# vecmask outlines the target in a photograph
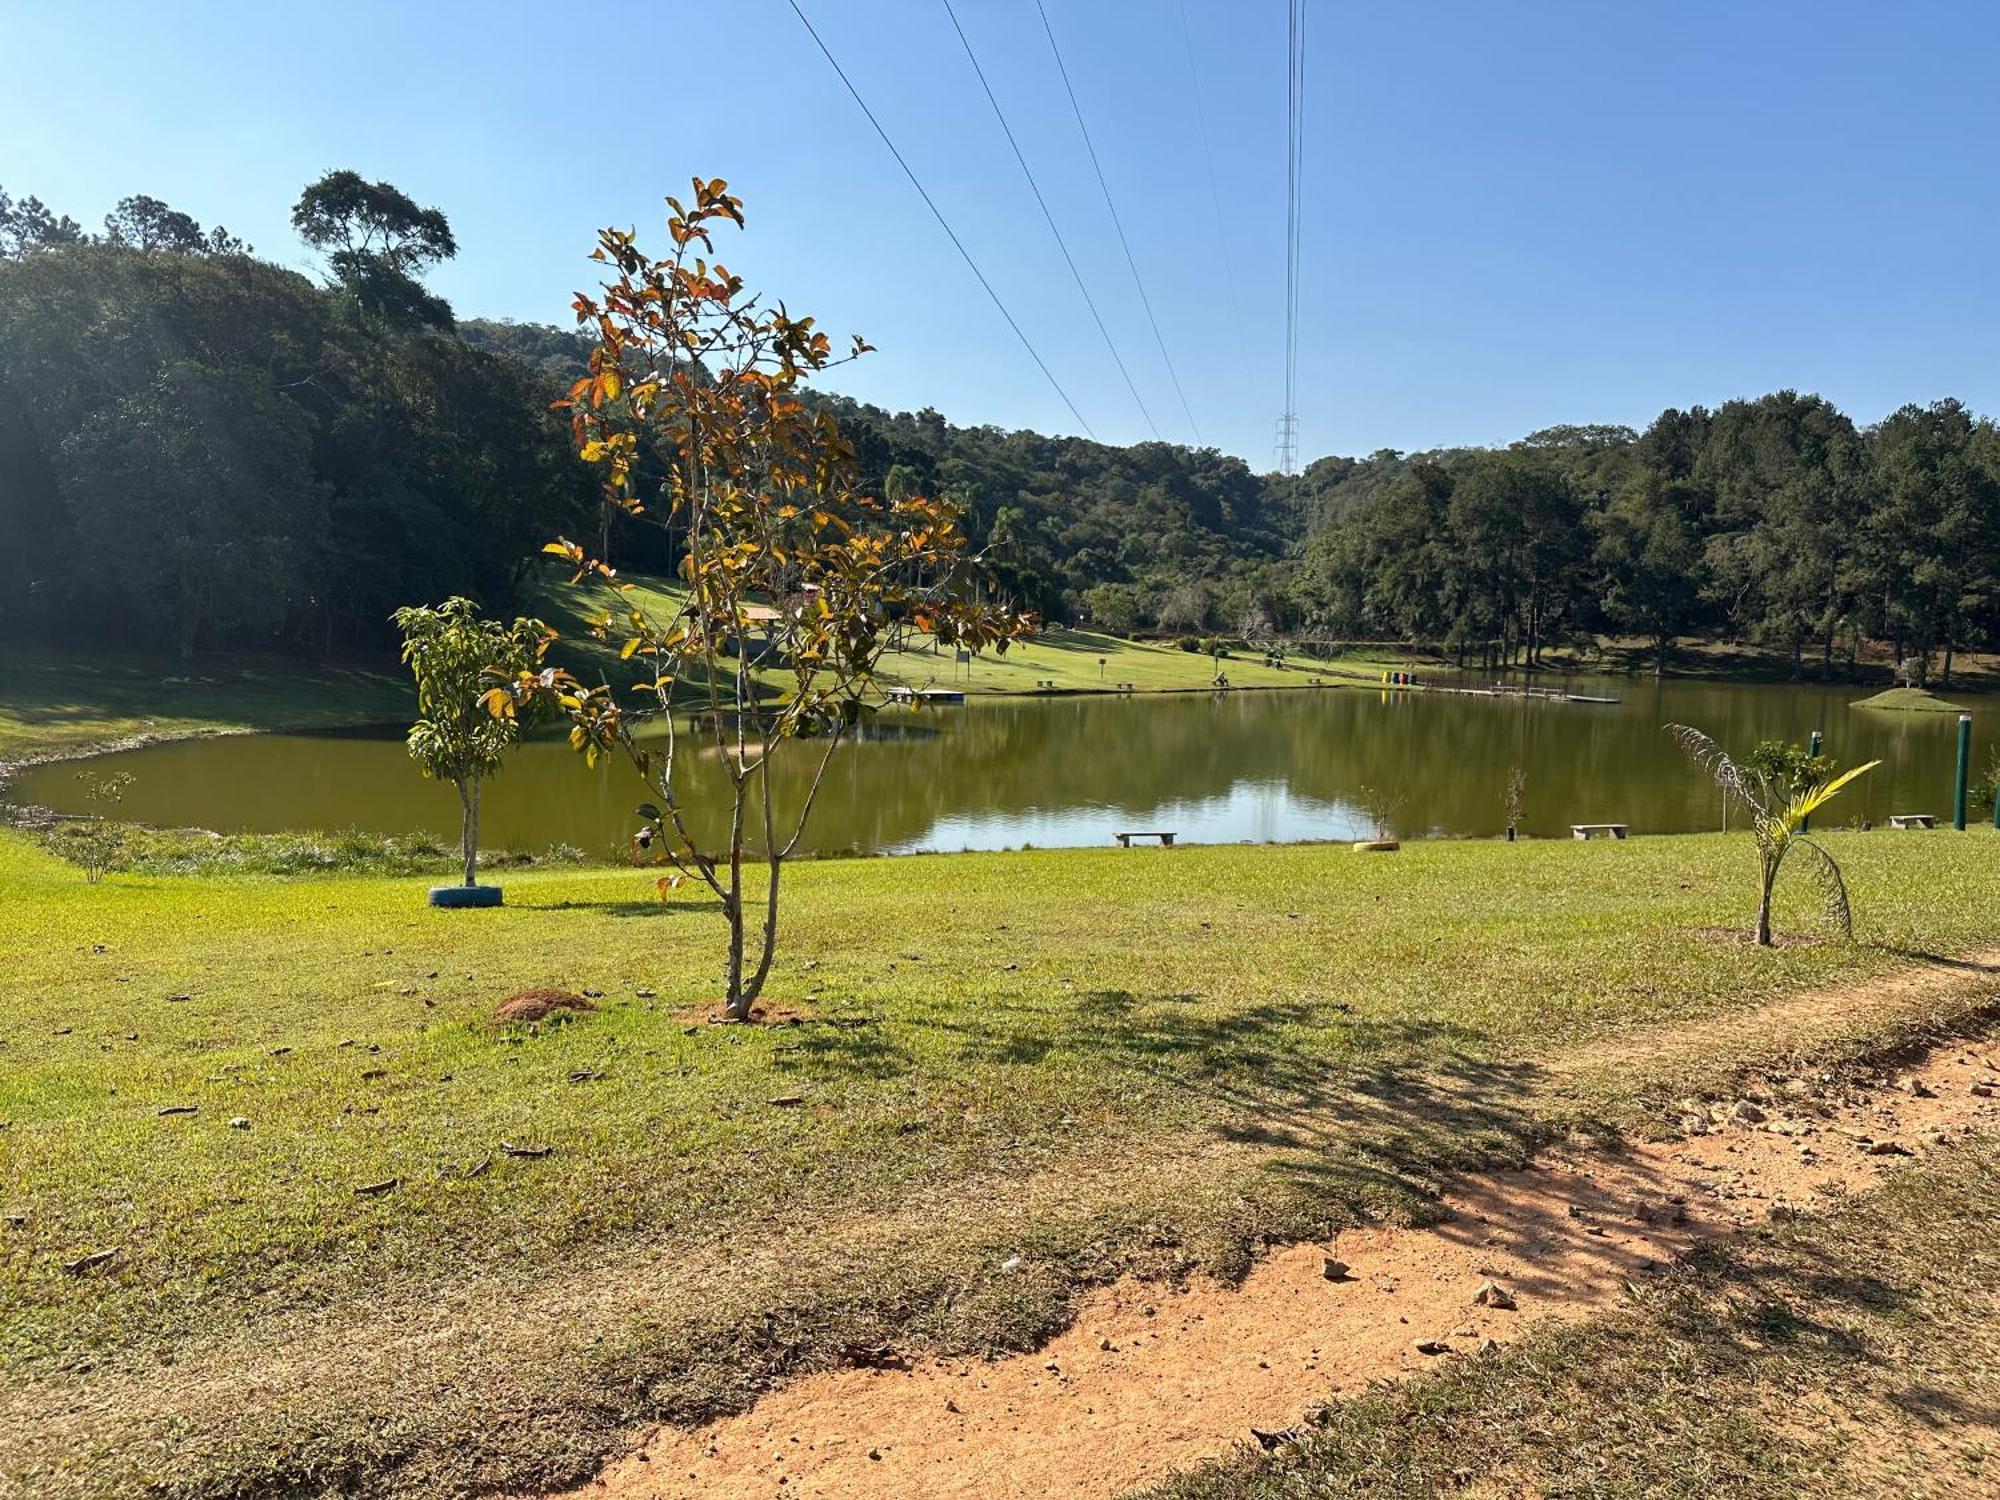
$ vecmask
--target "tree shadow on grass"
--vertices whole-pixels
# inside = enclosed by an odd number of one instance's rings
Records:
[[[614,900],[592,901],[574,899],[549,902],[516,901],[508,903],[513,909],[556,912],[565,911],[586,911],[619,918],[654,918],[697,913],[715,914],[721,911],[720,900],[678,900],[671,902],[639,900]]]
[[[1960,971],[1973,974],[1991,975],[2000,974],[2000,964],[1988,963],[1962,957],[1937,953],[1932,951],[1891,945],[1884,945],[1881,951],[1902,959],[1935,967]]]
[[[1437,1171],[1519,1161],[1548,1133],[1534,1106],[1547,1095],[1539,1067],[1479,1057],[1483,1033],[1434,1019],[1358,1017],[1342,1004],[1303,997],[1226,1009],[1205,1007],[1191,994],[1093,990],[1047,1004],[997,996],[972,1009],[909,1018],[860,1029],[814,1028],[782,1065],[820,1077],[896,1078],[917,1068],[916,1054],[895,1033],[926,1033],[959,1063],[986,1068],[1060,1066],[1103,1077],[1106,1093],[1119,1093],[1122,1079],[1144,1078],[1146,1094],[1163,1090],[1195,1099],[1217,1140],[1266,1152],[1266,1164],[1290,1189],[1314,1198],[1368,1203],[1405,1212],[1432,1193],[1427,1177]]]

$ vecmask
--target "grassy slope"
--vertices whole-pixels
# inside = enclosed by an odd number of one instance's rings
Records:
[[[1067,692],[1109,691],[1126,682],[1139,691],[1201,691],[1210,688],[1217,664],[1207,655],[1085,630],[1058,629],[1012,647],[1004,654],[981,655],[968,665],[958,665],[949,653],[891,651],[884,657],[879,676],[884,685],[929,686],[989,694],[1033,694],[1044,680]],[[1315,675],[1376,682],[1385,668],[1412,666],[1410,655],[1387,648],[1366,648],[1330,661],[1297,657],[1283,670],[1266,666],[1260,653],[1239,651],[1220,664],[1234,687],[1302,687]],[[609,591],[545,587],[537,608],[565,636],[565,651],[608,672],[613,683],[639,675],[585,634],[584,615],[612,601]],[[634,576],[620,609],[639,608],[664,621],[675,607],[673,591],[659,581]]]
[[[1449,1369],[1433,1379],[1335,1404],[1302,1443],[1270,1459],[1245,1454],[1149,1491],[1150,1500],[1261,1500],[1364,1492],[1388,1500],[1418,1500],[1440,1494],[1671,1497],[1950,1497],[2000,1493],[2000,1333],[1991,1314],[2000,1297],[2000,1257],[1991,1228],[2000,1216],[2000,1141],[1975,1140],[1835,1214],[1790,1220],[1736,1245],[1711,1247],[1690,1267],[1640,1292],[1619,1312]]]
[[[1070,1285],[1131,1264],[1232,1269],[1258,1236],[1308,1233],[1368,1206],[1416,1207],[1406,1171],[1522,1147],[1545,1116],[1576,1111],[1533,1058],[1646,1021],[1702,1015],[1894,960],[1894,949],[1953,952],[1993,938],[1991,834],[1921,840],[1835,833],[1872,947],[1801,946],[1764,954],[1696,931],[1740,919],[1752,869],[1747,841],[1704,836],[1613,844],[1421,844],[1388,859],[1323,847],[1048,852],[814,864],[795,869],[775,999],[811,1001],[830,1023],[757,1030],[684,1026],[672,1013],[709,995],[720,922],[696,900],[661,908],[635,871],[535,872],[509,876],[509,908],[478,915],[428,911],[416,879],[110,879],[95,888],[15,837],[0,835],[0,1042],[0,1207],[26,1224],[0,1231],[0,1393],[0,1456],[74,1462],[65,1493],[123,1493],[167,1422],[184,1448],[184,1488],[297,1478],[305,1464],[400,1463],[418,1490],[580,1474],[620,1422],[731,1406],[768,1375],[833,1359],[843,1338],[895,1335],[956,1347],[1022,1346],[1048,1330]],[[345,1354],[371,1346],[370,1315],[455,1301],[461,1349],[247,1403],[236,1379],[147,1425],[74,1414],[67,1370],[82,1358],[137,1381],[166,1347],[192,1372],[236,1330],[275,1347],[305,1318]],[[602,1013],[536,1036],[496,1032],[482,1020],[493,999],[529,982],[602,990]],[[576,1264],[617,1267],[618,1300],[566,1306],[543,1327],[480,1287],[556,1284]],[[641,1287],[739,1244],[784,1248],[760,1269],[666,1292],[643,1318]],[[466,1412],[464,1392],[534,1371],[534,1411],[501,1438]],[[113,1245],[121,1257],[106,1273],[68,1278],[62,1262]],[[993,1280],[1004,1246],[1033,1253],[1038,1276]],[[65,1438],[30,1446],[53,1401],[69,1414]],[[862,1255],[882,1215],[924,1215]],[[501,1141],[553,1146],[540,1162],[499,1156]],[[356,1186],[394,1177],[396,1193],[357,1198]],[[789,1336],[772,1346],[772,1310],[787,1309]]]
[[[182,663],[127,653],[8,647],[8,670],[0,683],[0,768],[10,761],[79,753],[133,738],[403,721],[413,710],[412,694],[399,668],[386,661],[381,671],[318,668],[279,661]],[[1033,693],[1044,679],[1065,691],[1101,691],[1126,681],[1142,692],[1209,688],[1215,666],[1207,656],[1090,632],[1061,630],[964,667],[927,652],[890,652],[880,673],[884,685],[941,686],[976,693]],[[1296,658],[1288,669],[1274,671],[1252,653],[1238,653],[1223,663],[1233,685],[1241,687],[1305,687],[1311,675],[1375,681],[1386,667],[1412,664],[1389,650],[1367,650],[1327,663]],[[586,634],[582,608],[604,596],[553,587],[540,600],[540,609],[564,635],[556,659],[607,674],[614,683],[636,679],[636,671]],[[647,584],[633,591],[633,601],[659,611],[669,605],[665,593]]]
[[[409,711],[410,691],[399,674],[318,668],[278,661],[188,664],[132,654],[8,646],[6,673],[0,677],[0,761],[74,753],[137,737],[167,737],[214,732],[346,724],[397,719]]]

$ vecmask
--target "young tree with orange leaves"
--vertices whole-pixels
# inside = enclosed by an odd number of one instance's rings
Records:
[[[600,337],[589,370],[566,399],[580,456],[604,467],[606,504],[671,529],[684,588],[672,617],[657,620],[640,608],[605,609],[593,629],[646,669],[635,689],[667,727],[663,742],[640,743],[637,716],[605,685],[589,687],[560,667],[523,671],[485,695],[489,711],[504,716],[535,700],[551,703],[571,721],[571,740],[591,762],[615,749],[645,780],[654,797],[638,810],[655,857],[714,892],[729,926],[724,1016],[745,1021],[765,985],[776,949],[782,867],[801,840],[828,763],[869,702],[877,662],[902,633],[919,632],[958,649],[1001,649],[1032,626],[1026,617],[980,599],[980,569],[951,501],[906,494],[884,499],[859,492],[854,455],[830,416],[803,403],[799,386],[813,374],[868,351],[859,337],[840,361],[812,320],[761,305],[713,256],[712,229],[720,219],[742,226],[741,204],[720,180],[694,179],[692,206],[669,197],[671,254],[654,260],[628,231],[603,230],[593,257],[613,273],[596,298],[579,293],[574,310]],[[722,762],[732,793],[723,848],[699,848],[675,791],[675,760],[691,735]],[[772,766],[798,741],[815,760],[796,806],[778,807]],[[573,582],[626,590],[611,566],[565,538],[546,547],[574,567]],[[676,701],[707,709],[686,730],[674,721]],[[745,866],[764,865],[763,890],[752,891]],[[747,916],[753,901],[762,907],[754,946]]]

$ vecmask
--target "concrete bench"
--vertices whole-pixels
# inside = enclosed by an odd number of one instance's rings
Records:
[[[1114,833],[1114,837],[1121,847],[1131,847],[1131,840],[1152,838],[1159,840],[1162,847],[1173,847],[1176,835],[1174,831],[1127,831]]]
[[[1606,837],[1622,841],[1628,837],[1628,825],[1621,823],[1582,823],[1571,825],[1573,837],[1578,840],[1587,840],[1598,837]]]
[[[1936,825],[1935,815],[1925,814],[1906,814],[1890,815],[1888,822],[1893,829],[1933,829]]]

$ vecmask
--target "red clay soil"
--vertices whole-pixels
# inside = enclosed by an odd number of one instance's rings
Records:
[[[1436,1229],[1373,1228],[1342,1233],[1335,1244],[1294,1246],[1263,1261],[1237,1291],[1204,1281],[1183,1291],[1126,1281],[1087,1298],[1070,1330],[1033,1355],[993,1360],[926,1360],[907,1370],[861,1369],[809,1377],[767,1396],[748,1413],[694,1430],[664,1429],[576,1494],[582,1500],[719,1500],[803,1496],[826,1500],[998,1500],[1112,1496],[1248,1441],[1251,1429],[1284,1431],[1327,1397],[1425,1370],[1544,1325],[1586,1317],[1699,1241],[1753,1224],[1777,1209],[1867,1188],[1900,1164],[2000,1121],[2000,1054],[1984,1046],[1937,1053],[1886,1089],[1824,1097],[1804,1079],[1775,1084],[1755,1101],[1684,1107],[1685,1139],[1616,1151],[1556,1154],[1524,1170],[1462,1180],[1446,1195],[1451,1217]],[[1329,1257],[1346,1264],[1341,1279],[1328,1279]]]
[[[586,998],[558,989],[542,987],[522,990],[510,996],[496,1007],[493,1013],[495,1020],[505,1023],[532,1023],[539,1022],[559,1013],[593,1012],[598,1008]]]

